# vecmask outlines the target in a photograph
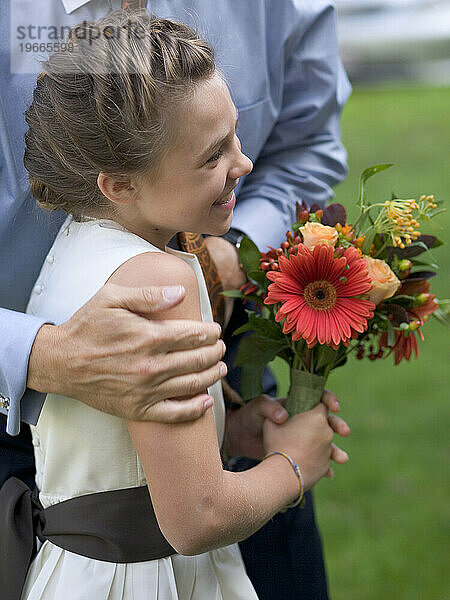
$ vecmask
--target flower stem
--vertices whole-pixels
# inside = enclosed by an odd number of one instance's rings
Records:
[[[298,352],[297,347],[300,345],[295,342],[291,340],[291,347],[294,354],[294,357],[293,368],[300,369],[301,369],[302,366],[304,370],[308,370],[308,367],[304,360],[302,355]],[[304,348],[304,342],[301,343],[302,347],[302,351]]]
[[[334,355],[332,360],[327,366],[323,375],[325,379],[328,379],[328,377],[330,373],[334,366],[336,359],[337,355],[339,351],[337,350]]]
[[[376,253],[375,258],[379,256],[386,248],[388,244],[387,240],[386,242],[384,242],[382,246],[378,252]]]

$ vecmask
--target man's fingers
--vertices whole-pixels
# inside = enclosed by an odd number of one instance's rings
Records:
[[[201,372],[173,377],[161,384],[157,388],[157,395],[161,398],[178,398],[196,396],[197,394],[204,393],[207,388],[223,378],[227,373],[227,368],[224,363],[221,362]]]
[[[349,456],[346,452],[339,448],[334,444],[332,444],[332,449],[330,458],[334,461],[339,464],[344,464],[349,460]]]
[[[260,416],[268,419],[276,424],[280,424],[286,421],[288,417],[288,414],[285,408],[278,401],[278,399],[273,399],[266,395],[262,395],[257,398],[258,402],[259,400],[257,411],[260,415]]]
[[[339,435],[345,437],[350,434],[350,428],[345,421],[341,418],[335,415],[328,415],[328,421],[331,428]]]
[[[172,352],[162,357],[159,365],[161,371],[160,382],[170,377],[203,371],[217,364],[222,358],[226,350],[225,345],[222,340],[218,340],[215,344],[195,349]]]
[[[221,328],[219,324],[215,323],[205,323],[200,321],[190,320],[173,320],[159,321],[153,320],[148,326],[148,334],[152,340],[158,340],[158,349],[161,353],[192,349],[216,344],[221,334]]]
[[[211,396],[204,394],[200,394],[190,399],[169,399],[163,400],[153,405],[146,411],[145,420],[149,420],[166,423],[178,423],[195,420],[199,418],[215,403]]]
[[[185,290],[183,286],[132,288],[111,283],[107,283],[94,297],[98,304],[112,308],[121,308],[138,315],[151,318],[152,313],[172,306],[180,302],[185,297]],[[205,323],[201,321],[187,320],[178,320],[162,321],[152,320],[148,330],[151,341],[157,339],[162,352],[194,348],[214,344],[219,339],[222,330],[218,323]]]
[[[111,283],[107,283],[102,289],[103,293],[109,300],[111,306],[122,308],[135,313],[148,316],[157,311],[171,307],[179,303],[185,297],[185,290],[183,286],[175,286],[159,287],[155,286],[143,287],[131,287],[123,286]]]
[[[340,410],[340,406],[339,401],[336,395],[328,390],[324,390],[321,400],[321,401],[328,409],[329,410],[333,412],[337,412]]]

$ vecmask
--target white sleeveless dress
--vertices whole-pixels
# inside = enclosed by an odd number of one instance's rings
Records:
[[[90,559],[62,549],[46,540],[30,568],[21,600],[257,600],[257,596],[245,570],[238,545],[232,545],[192,557],[177,555],[162,559],[139,563],[117,564]],[[98,411],[70,398],[49,394],[46,399],[38,424],[32,430],[37,472],[36,479],[42,505],[46,507],[76,496],[98,492],[146,485],[145,475],[124,420]],[[58,324],[66,321],[101,288],[116,269],[127,260],[142,253],[161,250],[110,220],[93,220],[78,223],[69,216],[60,231],[48,255],[32,292],[27,309],[27,313],[44,316]],[[205,282],[197,258],[190,254],[168,249],[191,265],[198,279],[203,321],[213,321]],[[209,389],[215,400],[214,415],[219,446],[223,437],[225,413],[220,383]]]

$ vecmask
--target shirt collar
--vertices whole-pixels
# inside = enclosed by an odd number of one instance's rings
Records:
[[[62,0],[66,13],[68,14],[72,13],[72,12],[90,1],[91,0]]]

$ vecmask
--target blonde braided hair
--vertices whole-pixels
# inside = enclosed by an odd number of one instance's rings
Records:
[[[156,172],[174,134],[171,127],[172,110],[190,96],[196,83],[212,76],[216,71],[213,48],[186,25],[174,21],[152,17],[145,11],[132,12],[116,10],[97,22],[86,21],[72,28],[66,40],[73,45],[73,51],[56,51],[43,65],[42,72],[38,75],[32,103],[26,113],[26,120],[29,127],[25,137],[26,145],[24,163],[29,173],[30,190],[41,206],[48,210],[62,209],[73,214],[77,220],[85,216],[103,216],[111,207],[109,200],[103,196],[96,183],[100,171],[113,176],[120,181],[129,181],[130,176]]]

